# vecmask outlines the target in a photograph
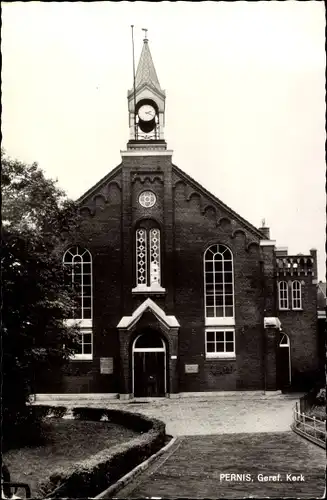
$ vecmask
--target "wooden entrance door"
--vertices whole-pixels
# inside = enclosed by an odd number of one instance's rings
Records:
[[[277,358],[277,376],[278,388],[282,390],[286,390],[290,388],[291,382],[290,348],[290,344],[289,337],[285,333],[281,333],[280,340],[278,345]]]
[[[166,390],[166,345],[163,339],[156,332],[148,330],[147,332],[140,335],[133,341],[133,391],[135,397],[154,397],[165,396]]]
[[[165,352],[153,352],[148,351],[144,352],[134,352],[134,397],[158,397],[165,396]]]

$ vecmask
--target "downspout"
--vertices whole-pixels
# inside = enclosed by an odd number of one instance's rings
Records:
[[[266,289],[264,275],[264,261],[260,260],[261,282],[261,293],[263,305],[262,309],[263,311],[263,319],[264,319],[266,311]],[[264,393],[266,393],[266,384],[267,386],[266,377],[266,341],[265,330],[263,331],[262,342],[262,363],[263,369],[264,389]],[[264,323],[263,325],[262,324],[264,330]]]

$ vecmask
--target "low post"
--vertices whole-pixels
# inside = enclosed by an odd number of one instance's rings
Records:
[[[314,434],[315,440],[317,438],[316,433],[316,418],[317,417],[313,416],[314,428]]]

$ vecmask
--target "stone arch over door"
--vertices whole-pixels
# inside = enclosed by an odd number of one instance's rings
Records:
[[[152,299],[148,298],[137,308],[131,316],[124,316],[117,326],[119,332],[120,352],[121,382],[120,395],[121,399],[129,398],[134,396],[133,377],[133,343],[137,337],[143,333],[148,332],[162,339],[165,344],[166,352],[166,396],[178,392],[178,378],[177,365],[179,324],[175,316],[167,316],[165,313]]]

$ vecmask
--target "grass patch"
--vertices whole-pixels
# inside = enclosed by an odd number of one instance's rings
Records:
[[[32,498],[44,498],[40,489],[40,483],[47,481],[51,474],[59,468],[69,468],[77,462],[88,458],[104,449],[107,449],[130,440],[139,435],[135,431],[122,426],[116,423],[106,421],[102,422],[96,422],[85,420],[63,420],[49,419],[45,424],[47,428],[47,441],[43,446],[29,447],[11,450],[3,454],[3,461],[9,468],[12,481],[26,482],[31,486]]]
[[[326,407],[324,406],[318,405],[320,406],[316,405],[310,409],[305,412],[308,416],[312,417],[316,417],[316,419],[319,419],[323,421],[326,421]]]

